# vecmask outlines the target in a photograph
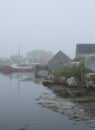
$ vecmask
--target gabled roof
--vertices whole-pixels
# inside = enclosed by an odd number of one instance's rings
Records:
[[[55,54],[53,58],[48,62],[51,62],[53,60],[58,60],[59,61],[60,60],[64,62],[65,61],[66,62],[67,60],[67,62],[71,60],[67,55],[60,50],[57,54]]]
[[[55,55],[54,56],[48,63],[48,67],[49,71],[53,71],[59,69],[60,68],[65,64],[71,61],[69,57],[61,51],[60,51]]]
[[[77,44],[76,48],[77,50],[77,52],[82,53],[91,53],[95,52],[95,44]]]

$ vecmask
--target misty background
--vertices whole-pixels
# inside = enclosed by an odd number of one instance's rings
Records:
[[[26,53],[36,49],[39,49],[53,52],[54,54],[61,50],[65,53],[71,58],[75,57],[75,52],[76,44],[79,43],[95,43],[95,0],[1,0],[0,3],[0,58],[3,57],[9,57],[10,55],[17,54],[18,50],[18,46],[20,46],[20,52],[22,55],[26,55]]]

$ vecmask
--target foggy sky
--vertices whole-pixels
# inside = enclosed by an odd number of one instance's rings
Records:
[[[72,57],[76,56],[75,55],[75,51],[76,43],[95,43],[95,0],[0,0],[0,57],[7,57],[13,54],[17,53],[18,44],[20,47],[21,54],[25,55],[28,51],[31,51],[35,49],[44,49],[48,51],[53,51],[51,52],[56,53],[60,50],[61,50],[69,56]]]

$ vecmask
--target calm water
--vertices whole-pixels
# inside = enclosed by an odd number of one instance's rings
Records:
[[[65,116],[42,107],[38,104],[36,99],[45,93],[50,93],[51,91],[41,85],[35,83],[31,81],[32,82],[19,81],[22,75],[21,74],[6,75],[0,74],[0,130],[16,130],[21,128],[25,128],[25,130],[85,130],[83,129],[89,130],[93,130],[93,128],[89,128],[86,124],[84,124],[77,122],[75,125],[72,120],[70,120],[66,117]],[[23,75],[24,77],[25,75],[25,74]]]

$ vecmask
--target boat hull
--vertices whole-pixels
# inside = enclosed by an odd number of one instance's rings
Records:
[[[3,68],[3,72],[6,73],[21,72],[31,72],[36,71],[36,67],[31,68],[27,67],[20,67],[16,68],[11,66],[4,66]]]

